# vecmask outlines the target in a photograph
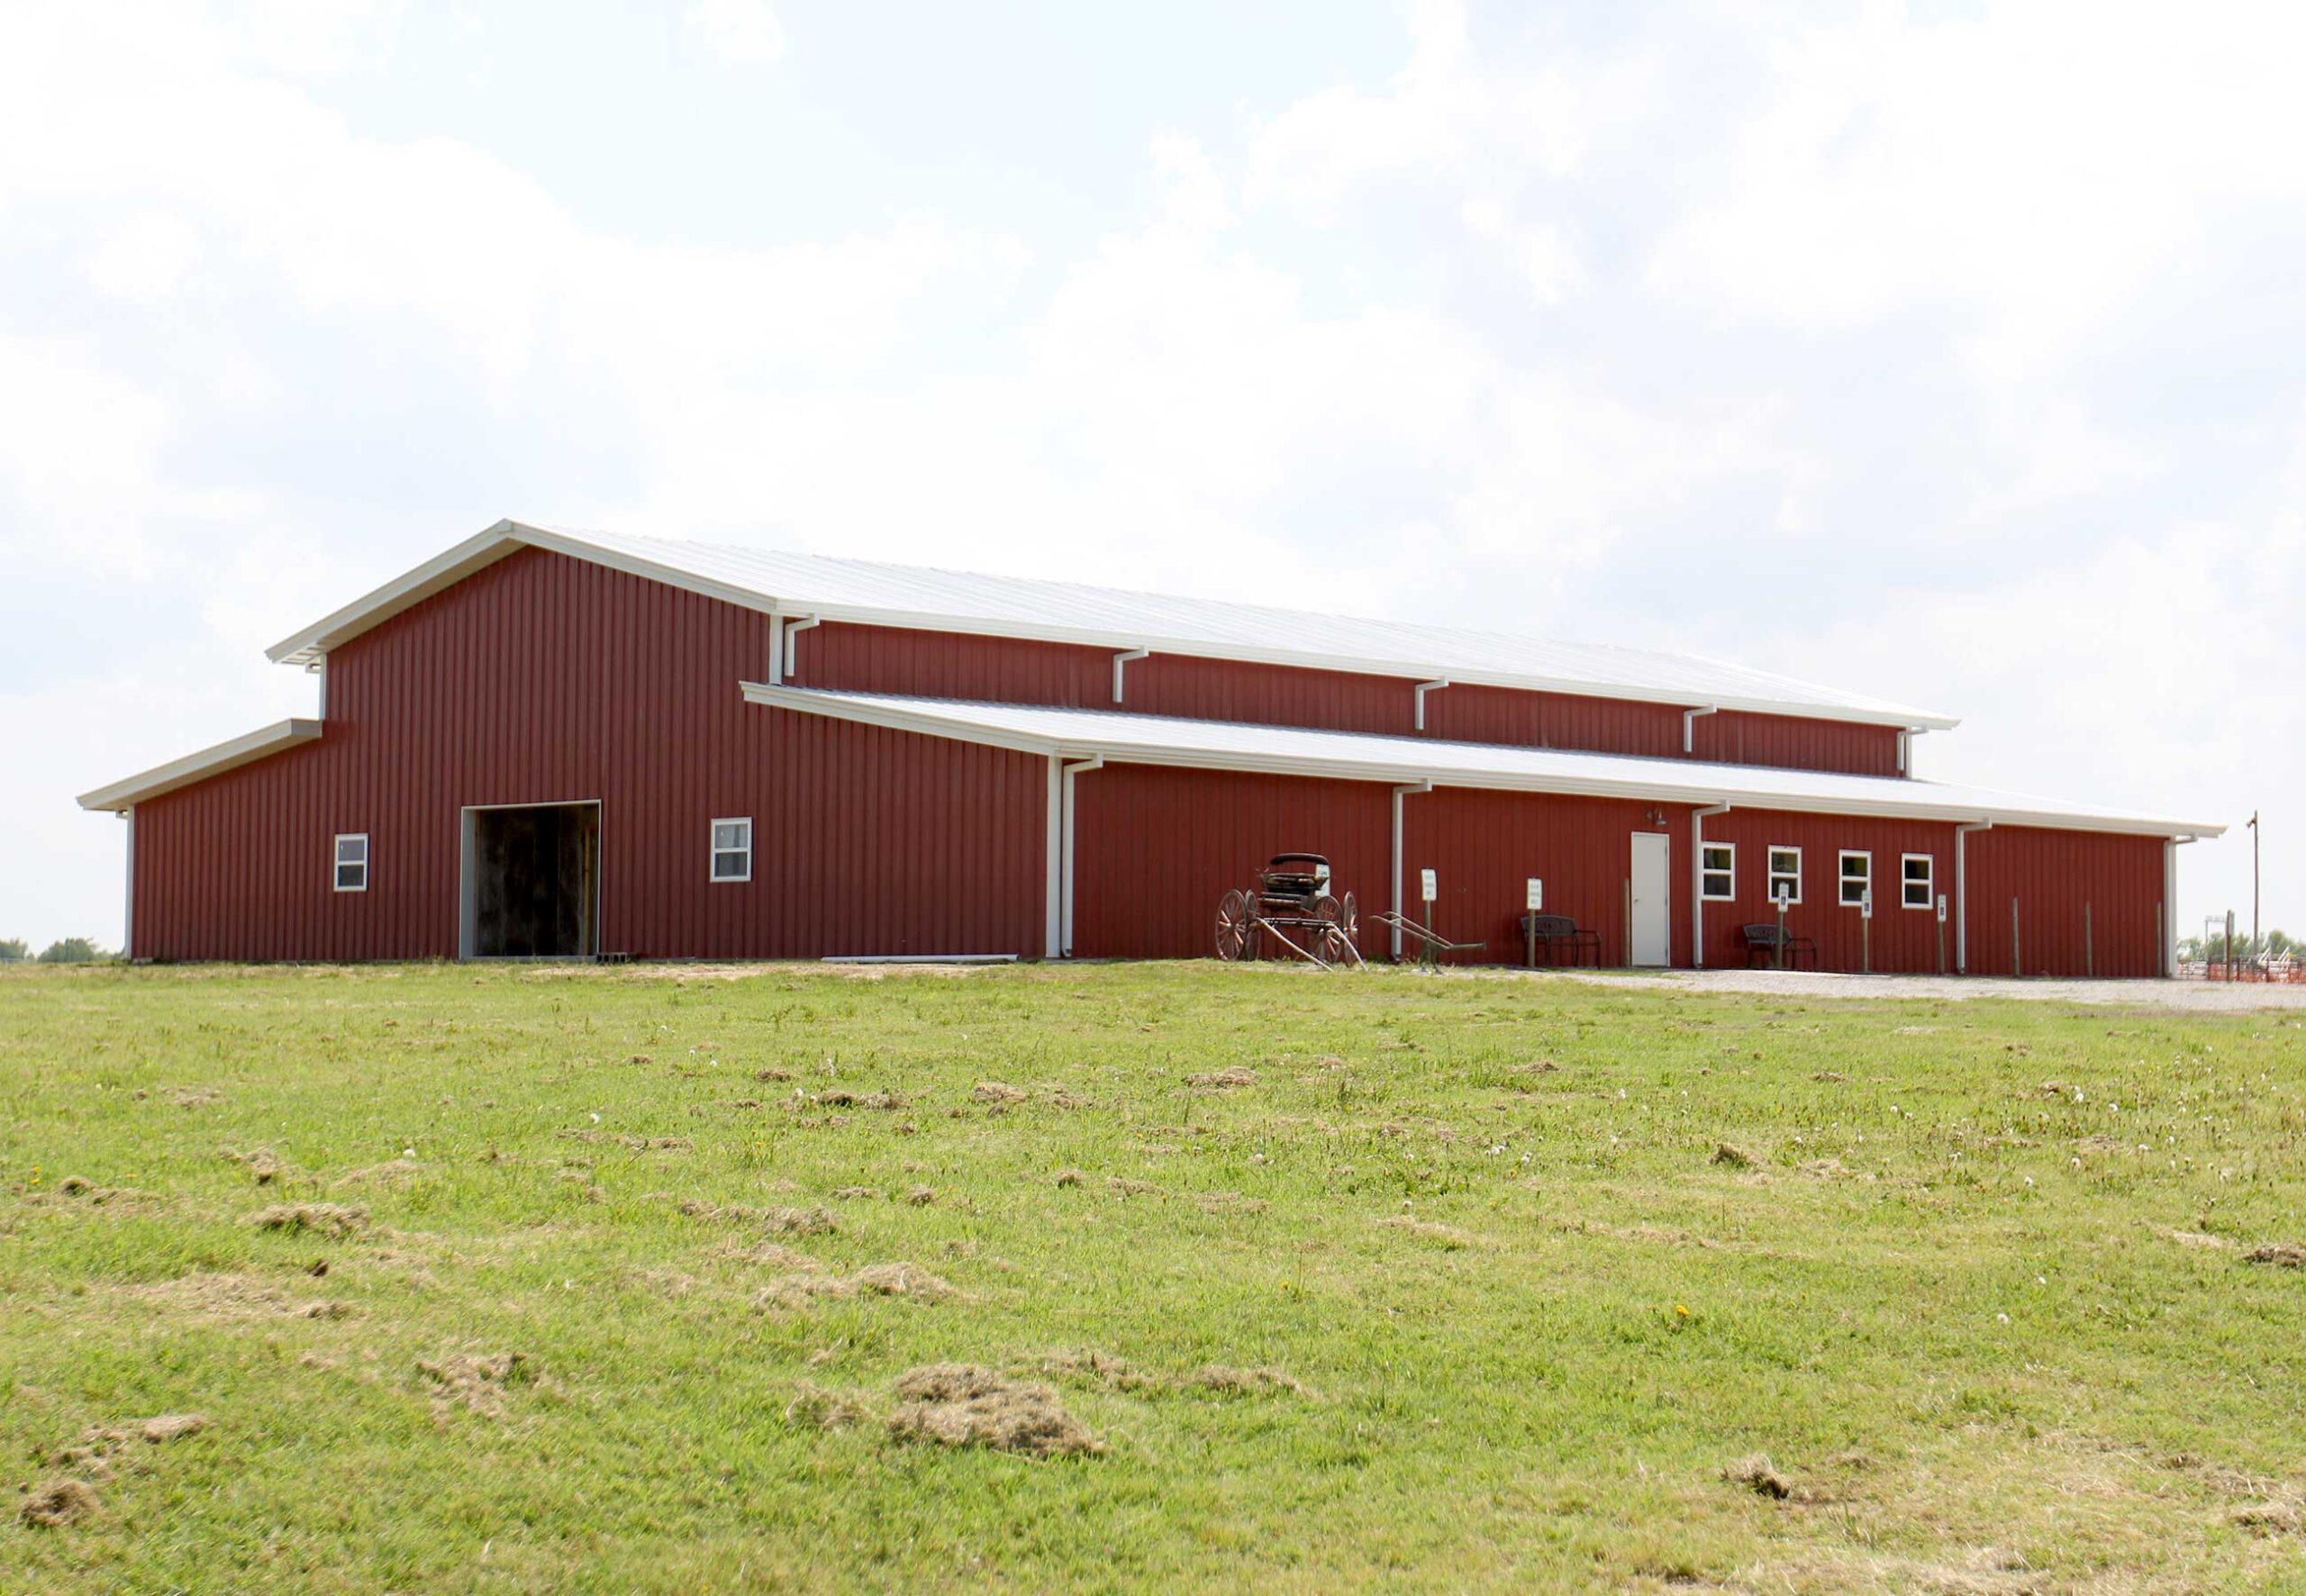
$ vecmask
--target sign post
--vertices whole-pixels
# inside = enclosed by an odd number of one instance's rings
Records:
[[[1869,887],[1864,890],[1861,900],[1862,973],[1870,974],[1870,927],[1874,913],[1873,890]]]
[[[1437,872],[1432,868],[1428,867],[1421,869],[1421,894],[1423,906],[1425,929],[1429,936],[1422,956],[1426,962],[1435,963],[1439,960],[1432,945],[1431,933],[1434,902],[1438,896]]]
[[[1790,885],[1781,881],[1773,895],[1776,919],[1776,939],[1775,951],[1775,967],[1782,971],[1786,966],[1787,943],[1785,920],[1790,893]]]
[[[1947,894],[1939,893],[1935,900],[1938,963],[1938,974],[1942,976],[1947,974],[1945,937],[1948,911],[1948,900]]]
[[[1534,969],[1534,955],[1536,937],[1535,920],[1542,907],[1543,894],[1543,884],[1540,878],[1528,878],[1526,882],[1526,910],[1524,918],[1525,936],[1525,966]]]

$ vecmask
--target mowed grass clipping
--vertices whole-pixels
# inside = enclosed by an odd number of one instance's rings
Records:
[[[888,974],[810,969],[36,970],[0,975],[1,1582],[31,1590],[1549,1589],[2005,1592],[2256,1590],[2306,1583],[2306,1063],[2296,1020],[1924,1002],[1799,1002],[1481,976],[1162,966]]]

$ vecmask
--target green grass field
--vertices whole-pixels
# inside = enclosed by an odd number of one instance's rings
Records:
[[[37,970],[0,975],[0,1445],[17,1503],[0,1523],[0,1582],[19,1590],[1585,1589],[1997,1592],[2306,1589],[2306,1271],[2253,1251],[2306,1239],[2306,1033],[2294,1020],[1938,1002],[1804,1003],[1511,979],[1168,965],[889,975],[802,969]],[[975,1404],[921,1407],[898,1392],[907,1371],[949,1363],[985,1369]],[[1054,1455],[940,1440],[985,1434],[1056,1448]],[[204,1423],[146,1441],[143,1421],[186,1414]]]

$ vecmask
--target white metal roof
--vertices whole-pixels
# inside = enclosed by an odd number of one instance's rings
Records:
[[[1938,730],[1958,723],[1947,716],[1724,662],[1611,645],[1563,643],[1448,627],[1348,617],[1058,582],[536,526],[505,520],[272,648],[275,660],[303,664],[524,545],[552,549],[760,610],[832,621],[994,635],[1389,676]]]
[[[1047,755],[1343,779],[1513,790],[1694,805],[1723,803],[1773,810],[1962,822],[1977,821],[2158,836],[2217,836],[2225,829],[1994,790],[1923,781],[1195,720],[1112,712],[853,694],[746,683],[742,693],[754,703]]]
[[[86,810],[116,812],[322,737],[322,723],[316,720],[290,718],[81,795],[77,802]]]

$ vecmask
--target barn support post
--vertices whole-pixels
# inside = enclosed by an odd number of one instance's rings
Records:
[[[1070,957],[1074,952],[1076,908],[1076,819],[1077,804],[1076,776],[1103,767],[1105,757],[1099,755],[1091,758],[1062,766],[1060,773],[1060,795],[1062,812],[1062,889],[1060,907],[1062,957]]]
[[[1062,755],[1051,754],[1048,757],[1045,821],[1044,929],[1043,957],[1056,960],[1064,957],[1064,880],[1066,873],[1065,787]]]
[[[1702,968],[1704,965],[1705,918],[1703,823],[1706,819],[1731,812],[1733,806],[1726,802],[1693,810],[1692,823],[1693,889],[1692,906],[1693,937],[1692,968]]]
[[[1396,784],[1392,789],[1391,836],[1392,852],[1392,876],[1391,904],[1395,921],[1390,930],[1390,957],[1396,965],[1401,961],[1403,948],[1403,932],[1398,922],[1405,909],[1403,884],[1404,875],[1403,800],[1406,796],[1430,793],[1432,790],[1432,782],[1428,778],[1412,784]]]
[[[1956,915],[1956,970],[1957,974],[1968,975],[1967,947],[1968,903],[1966,883],[1966,838],[1970,833],[1992,830],[1993,821],[1956,824],[1955,830],[1955,911]]]

